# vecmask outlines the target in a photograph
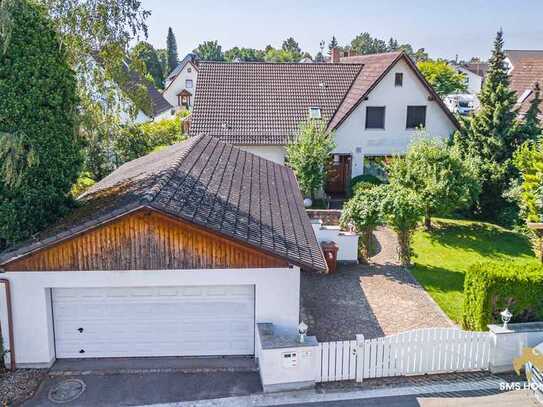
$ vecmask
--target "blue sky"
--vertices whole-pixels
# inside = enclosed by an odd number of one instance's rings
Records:
[[[392,36],[400,42],[409,42],[416,48],[426,48],[432,58],[442,57],[453,58],[457,54],[462,58],[468,59],[473,56],[487,57],[497,28],[504,28],[507,49],[543,49],[542,0],[448,0],[375,0],[292,0],[288,1],[248,0],[214,1],[208,0],[142,0],[144,7],[153,12],[148,22],[150,28],[148,41],[156,47],[164,47],[168,26],[172,27],[177,38],[180,57],[205,40],[218,40],[225,50],[235,45],[262,49],[268,44],[279,47],[285,38],[292,36],[299,42],[302,48],[314,54],[319,50],[319,40],[328,41],[334,34],[342,45],[361,32],[366,31],[377,37],[387,39]]]

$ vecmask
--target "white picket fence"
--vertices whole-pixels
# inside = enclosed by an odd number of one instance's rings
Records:
[[[389,336],[365,340],[359,337],[357,341],[349,341],[327,342],[319,344],[321,358],[317,365],[317,381],[321,382],[345,380],[354,380],[361,381],[365,378],[375,378],[395,376],[433,374],[437,373],[488,370],[492,347],[489,333],[464,331],[454,328],[431,328],[409,331]]]

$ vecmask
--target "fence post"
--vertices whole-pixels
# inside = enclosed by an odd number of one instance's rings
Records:
[[[363,334],[356,334],[356,341],[357,344],[356,349],[356,372],[355,379],[356,377],[356,382],[361,383],[363,382],[364,360],[364,353],[365,339]]]

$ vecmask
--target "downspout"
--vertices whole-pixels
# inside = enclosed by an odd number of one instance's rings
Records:
[[[14,338],[13,334],[14,330],[13,330],[12,307],[11,298],[10,281],[4,278],[0,278],[0,284],[3,284],[4,288],[6,301],[8,321],[9,343],[10,363],[10,367],[11,371],[15,371],[16,367],[15,351]],[[0,335],[2,334],[1,325],[0,327]]]

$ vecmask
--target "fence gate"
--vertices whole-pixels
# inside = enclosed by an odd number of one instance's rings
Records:
[[[318,344],[321,357],[317,364],[317,381],[321,382],[345,380],[354,380],[361,381],[365,378],[375,378],[395,376],[488,370],[492,349],[492,345],[489,333],[464,331],[454,328],[431,328],[414,330],[379,338],[364,340],[361,336],[355,341],[326,342]]]

